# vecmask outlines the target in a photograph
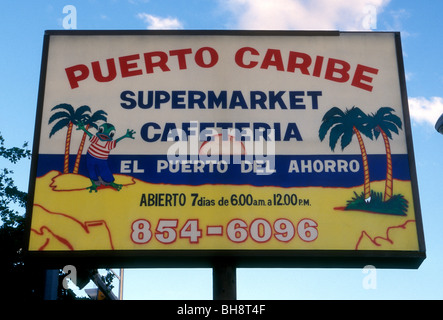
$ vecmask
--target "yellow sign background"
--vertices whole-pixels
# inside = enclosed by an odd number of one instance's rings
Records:
[[[83,187],[89,183],[86,177],[71,174],[65,175],[53,171],[37,180],[30,250],[184,250],[220,249],[303,250],[419,250],[414,213],[410,208],[406,216],[382,215],[343,209],[343,200],[352,196],[354,188],[325,188],[319,187],[297,188],[263,187],[226,185],[178,186],[145,183],[128,176],[118,175],[116,181],[125,186],[119,191],[104,189],[97,194],[89,192]],[[143,194],[169,194],[185,194],[186,205],[165,206],[165,201],[149,206],[143,202]],[[172,228],[177,234],[173,243],[164,243],[156,238],[157,228],[160,220],[177,220],[177,226]],[[251,234],[251,223],[257,219],[263,219],[270,223],[272,236],[265,242],[256,241]],[[297,226],[304,218],[316,223],[315,229],[318,234],[313,241],[304,241],[297,233]],[[180,238],[180,231],[188,220],[198,220],[196,227],[202,232],[197,242],[191,243],[189,237]],[[246,223],[237,227],[248,237],[242,242],[235,241],[242,238],[241,233],[230,240],[227,233],[228,224],[234,219],[241,219]],[[278,234],[286,236],[286,224],[275,230],[274,223],[280,219],[290,221],[294,227],[293,239],[281,241],[276,238]],[[409,182],[395,181],[396,190],[412,200],[412,190]],[[136,243],[131,238],[133,233],[151,232],[150,240],[145,243]],[[222,235],[208,235],[208,227],[222,226]],[[280,205],[276,205],[274,195],[292,196],[292,200],[281,200]],[[147,220],[150,226],[145,228],[134,227],[134,221]],[[266,239],[264,225],[258,225],[258,239]],[[248,205],[241,195],[251,195]],[[373,185],[383,188],[385,182],[378,182]],[[173,237],[165,233],[164,238]],[[299,230],[305,233],[307,227]]]

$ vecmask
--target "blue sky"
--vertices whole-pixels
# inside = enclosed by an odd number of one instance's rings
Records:
[[[443,179],[443,137],[432,128],[439,115],[443,113],[443,63],[441,59],[443,20],[440,16],[443,9],[443,2],[438,0],[417,1],[413,0],[371,0],[337,1],[315,0],[311,1],[293,0],[136,0],[27,1],[2,1],[0,19],[2,48],[0,52],[0,130],[9,146],[20,145],[26,140],[32,144],[44,30],[63,29],[64,7],[72,4],[76,9],[76,29],[268,29],[309,30],[318,29],[392,31],[401,32],[415,152],[419,189],[427,251],[427,258],[418,270],[376,270],[376,289],[366,289],[362,283],[366,275],[361,269],[237,269],[237,291],[239,299],[443,299],[443,275],[441,271],[443,246],[441,201],[443,193],[440,183]],[[125,299],[212,299],[212,269],[143,269],[125,271],[124,295]],[[15,167],[17,185],[27,191],[30,162],[23,162]],[[368,10],[374,14],[368,22]]]

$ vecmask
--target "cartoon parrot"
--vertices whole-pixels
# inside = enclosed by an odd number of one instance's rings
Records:
[[[94,135],[88,131],[82,123],[78,121],[77,126],[77,130],[82,130],[89,136],[91,144],[88,149],[86,157],[89,175],[92,185],[85,189],[89,189],[89,193],[93,191],[97,192],[97,188],[101,185],[110,186],[119,191],[123,185],[114,183],[114,178],[109,168],[108,161],[107,161],[110,151],[115,148],[118,142],[125,138],[129,138],[134,139],[133,135],[136,134],[134,130],[127,129],[126,134],[115,140],[113,140],[115,129],[114,125],[107,123],[102,124],[99,128],[98,132]]]

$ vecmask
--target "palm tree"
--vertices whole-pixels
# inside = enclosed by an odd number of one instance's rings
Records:
[[[70,146],[72,131],[73,124],[80,120],[84,117],[85,112],[90,111],[90,108],[87,106],[82,106],[75,110],[70,104],[62,103],[52,108],[51,111],[60,110],[52,115],[49,120],[49,124],[55,121],[57,121],[54,125],[50,133],[50,137],[63,128],[67,127],[67,131],[65,143],[64,160],[64,166],[63,173],[69,173],[69,154]]]
[[[381,132],[385,146],[387,167],[386,170],[386,181],[385,186],[384,201],[388,200],[392,197],[393,193],[393,173],[391,151],[389,139],[392,139],[391,131],[397,134],[400,132],[397,130],[402,128],[402,123],[400,118],[392,113],[394,109],[387,107],[382,107],[374,114],[370,114],[370,126],[373,131],[374,136],[377,140]]]
[[[339,139],[341,139],[340,143],[342,150],[348,146],[351,142],[354,134],[356,135],[360,148],[364,171],[364,195],[366,203],[371,201],[369,169],[368,160],[365,146],[362,138],[361,133],[368,137],[372,140],[372,131],[368,126],[368,116],[359,109],[360,108],[353,107],[344,111],[336,107],[334,107],[327,111],[322,120],[322,123],[319,129],[319,137],[322,142],[329,130],[329,146],[333,152]]]
[[[98,129],[97,122],[100,121],[107,121],[107,114],[104,110],[101,110],[94,112],[91,116],[87,115],[80,121],[85,125],[85,129],[88,130],[90,126],[91,127]],[[83,132],[83,134],[81,142],[77,153],[76,160],[74,166],[73,173],[78,173],[79,167],[79,165],[85,142],[87,136],[86,132]]]

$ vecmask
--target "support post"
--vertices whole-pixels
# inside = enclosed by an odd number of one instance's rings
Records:
[[[226,262],[217,261],[213,267],[213,300],[236,300],[236,269],[234,265]]]

